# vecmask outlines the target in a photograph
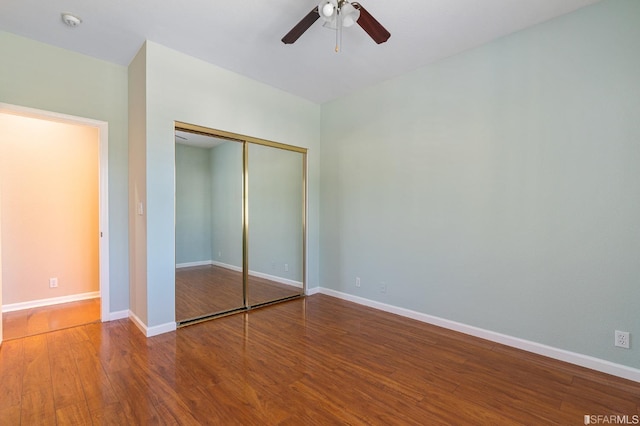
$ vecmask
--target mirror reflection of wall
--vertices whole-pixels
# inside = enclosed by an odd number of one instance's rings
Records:
[[[235,142],[225,142],[211,149],[212,189],[212,214],[211,219],[213,263],[241,272],[243,262],[242,257],[242,177],[243,169],[242,164],[243,148],[241,143]]]
[[[249,147],[248,169],[249,219],[250,224],[249,233],[249,301],[252,305],[265,303],[274,298],[281,298],[299,294],[302,289],[303,273],[303,159],[301,153],[252,144]],[[261,288],[267,284],[270,288],[270,293]]]
[[[176,263],[183,266],[192,265],[212,259],[211,224],[212,193],[210,148],[194,147],[182,144],[176,144]]]
[[[243,307],[242,252],[242,143],[222,140],[207,136],[177,131],[176,137],[176,320],[182,321]]]
[[[175,169],[176,185],[176,319],[181,325],[207,317],[299,296],[304,293],[304,205],[306,152],[274,143],[265,144],[219,138],[211,135],[176,130]],[[243,210],[244,176],[247,180],[246,205]],[[248,230],[244,241],[243,226]]]

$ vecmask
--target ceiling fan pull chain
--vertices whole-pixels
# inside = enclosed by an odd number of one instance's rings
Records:
[[[342,26],[343,28],[341,8],[338,8],[337,13],[336,38],[336,42],[335,53],[339,53],[342,42]]]

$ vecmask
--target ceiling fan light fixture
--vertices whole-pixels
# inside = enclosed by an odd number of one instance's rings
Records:
[[[337,19],[332,19],[334,20],[327,20],[323,23],[323,27],[326,28],[332,29],[333,30],[337,29]]]
[[[355,8],[349,1],[343,0],[323,0],[318,6],[319,15],[324,20],[323,27],[335,30],[338,26],[338,22],[342,22],[341,27],[349,27],[356,23],[360,15],[360,11]]]
[[[343,27],[349,27],[356,23],[359,19],[360,13],[351,3],[345,2],[340,9],[340,13],[342,17],[342,23]]]
[[[322,8],[322,16],[325,17],[329,17],[333,16],[335,12],[335,8],[333,4],[329,3],[325,3],[323,7]]]
[[[338,4],[337,0],[322,0],[318,6],[318,11],[320,16],[326,21],[335,19],[338,9]]]

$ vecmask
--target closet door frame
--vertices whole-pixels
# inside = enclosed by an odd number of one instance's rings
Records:
[[[307,226],[308,186],[307,172],[308,172],[307,148],[300,147],[235,133],[182,122],[175,121],[174,127],[176,131],[183,131],[243,143],[242,170],[242,270],[243,306],[226,311],[178,322],[176,326],[181,327],[220,317],[261,307],[305,296],[307,288]],[[302,216],[302,289],[299,294],[252,305],[249,298],[249,238],[250,234],[248,205],[249,201],[249,144],[259,145],[294,152],[301,153],[302,181],[302,204],[301,208]]]

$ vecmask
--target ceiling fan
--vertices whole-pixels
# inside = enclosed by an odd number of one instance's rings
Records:
[[[322,17],[324,21],[323,26],[329,28],[336,30],[336,53],[340,50],[342,31],[342,27],[349,27],[356,23],[378,44],[386,42],[390,38],[390,33],[363,7],[359,3],[346,0],[322,0],[319,5],[313,9],[295,26],[282,38],[282,42],[286,44],[292,44],[318,19]]]

